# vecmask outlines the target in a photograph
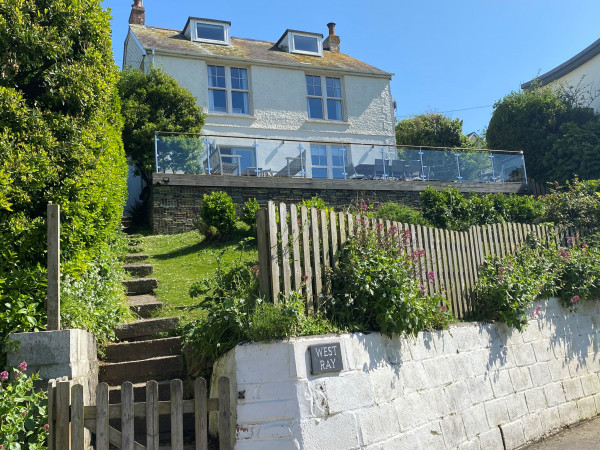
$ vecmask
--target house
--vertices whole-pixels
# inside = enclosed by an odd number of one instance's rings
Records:
[[[319,33],[287,29],[270,41],[264,41],[235,37],[235,25],[227,21],[192,17],[182,20],[182,30],[177,30],[145,25],[145,9],[139,0],[132,7],[129,30],[125,43],[123,65],[147,70],[149,66],[161,67],[194,95],[207,115],[202,138],[205,149],[201,170],[205,173],[239,175],[266,175],[303,178],[346,179],[361,176],[357,168],[375,173],[376,160],[394,159],[395,150],[393,98],[390,89],[391,74],[340,52],[340,37],[335,34],[335,23],[329,23],[327,38]]]
[[[540,76],[521,85],[522,89],[526,90],[532,87],[536,83],[543,86],[548,85],[563,86],[575,89],[577,93],[581,95],[584,102],[590,101],[589,106],[598,112],[600,109],[600,74],[600,38],[589,46],[568,60],[556,67]]]

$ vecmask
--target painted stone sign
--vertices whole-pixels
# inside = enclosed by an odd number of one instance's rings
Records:
[[[322,344],[309,347],[311,362],[311,373],[314,375],[329,372],[338,372],[342,370],[343,366],[340,343],[328,343],[326,344]]]

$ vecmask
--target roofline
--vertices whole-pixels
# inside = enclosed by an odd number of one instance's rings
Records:
[[[242,62],[248,64],[249,62],[255,65],[267,67],[278,67],[288,69],[298,69],[318,71],[324,71],[349,74],[354,75],[370,76],[374,77],[391,79],[395,74],[382,71],[380,72],[374,72],[341,68],[337,67],[317,66],[302,64],[296,64],[266,61],[218,55],[208,55],[204,54],[200,55],[196,53],[170,50],[163,49],[155,47],[148,47],[144,50],[154,50],[155,54],[176,55],[181,55],[189,57],[193,59],[208,60],[220,60],[234,62]]]
[[[286,29],[286,30],[275,44],[275,46],[279,46],[279,45],[287,34],[291,32],[294,33],[299,33],[304,34],[313,35],[316,37],[320,37],[320,39],[323,39],[323,34],[319,33],[310,32],[297,30],[291,29]]]
[[[550,83],[566,75],[584,64],[599,54],[600,54],[600,38],[577,54],[565,62],[542,75],[522,84],[521,88],[525,90],[530,88],[534,82],[538,82],[542,85]]]

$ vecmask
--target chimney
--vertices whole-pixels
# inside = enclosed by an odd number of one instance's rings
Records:
[[[333,53],[340,53],[340,40],[339,36],[335,35],[335,23],[332,22],[327,24],[329,30],[329,34],[327,38],[323,42],[323,49],[329,51]]]
[[[142,5],[142,0],[134,0],[134,4],[133,4],[129,19],[129,24],[133,24],[144,25],[145,23],[145,9]]]

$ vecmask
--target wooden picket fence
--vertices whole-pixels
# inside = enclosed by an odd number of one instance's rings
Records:
[[[223,377],[218,380],[218,398],[207,398],[207,384],[203,378],[196,379],[194,385],[194,398],[190,400],[183,400],[183,384],[181,380],[170,380],[170,401],[159,401],[158,382],[149,380],[146,384],[146,402],[134,402],[133,383],[127,382],[121,386],[121,404],[109,404],[109,391],[107,383],[100,383],[96,390],[95,405],[85,405],[83,386],[64,379],[50,380],[48,386],[48,421],[49,427],[48,450],[81,450],[85,449],[84,428],[95,434],[95,450],[108,450],[110,445],[123,450],[159,450],[159,415],[171,415],[171,449],[176,450],[183,450],[183,413],[194,413],[195,449],[208,450],[207,417],[208,411],[217,411],[219,417],[218,426],[220,450],[231,449],[231,423],[229,379]],[[134,417],[146,417],[146,446],[142,445],[134,440]],[[121,432],[110,426],[109,419],[121,419]]]
[[[446,298],[455,316],[459,319],[472,310],[472,292],[478,277],[478,271],[485,258],[490,255],[504,256],[514,253],[530,233],[543,241],[554,240],[557,244],[566,242],[566,236],[579,236],[579,232],[573,229],[561,230],[556,227],[508,223],[472,227],[462,232],[444,230],[428,227],[373,219],[345,213],[328,211],[281,203],[277,206],[272,201],[257,213],[257,238],[259,262],[259,282],[262,295],[277,303],[281,294],[288,295],[292,290],[305,292],[309,314],[329,291],[326,274],[337,262],[338,251],[348,238],[363,229],[377,230],[388,232],[395,226],[398,243],[406,236],[410,236],[408,254],[424,251],[425,255],[416,266],[415,278],[425,286],[429,294],[440,293]]]

